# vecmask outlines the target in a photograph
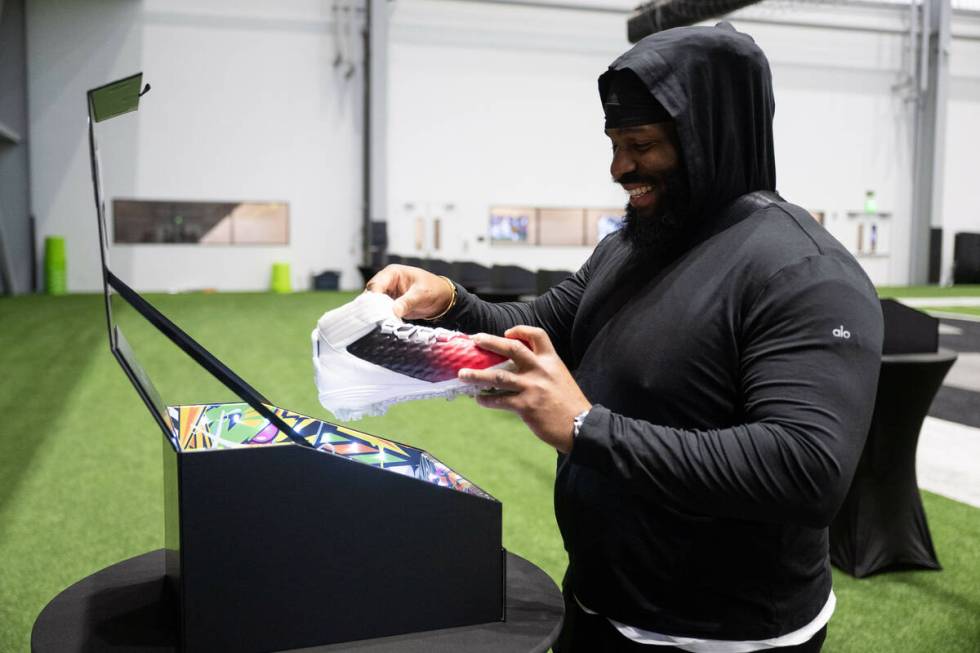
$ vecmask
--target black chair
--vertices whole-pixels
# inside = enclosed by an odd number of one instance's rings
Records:
[[[377,266],[356,266],[362,278],[363,285],[367,283],[373,276],[379,272],[381,268]]]
[[[918,488],[915,467],[918,438],[925,416],[945,376],[957,358],[955,353],[937,349],[939,320],[885,299],[883,312],[885,319],[885,344],[873,416],[867,439],[850,489],[841,508],[830,527],[830,557],[833,564],[850,575],[860,578],[882,571],[914,568],[941,569],[932,541]],[[908,352],[930,348],[922,353]]]
[[[539,269],[536,273],[536,294],[540,296],[544,294],[550,289],[574,273],[566,270],[557,270]]]
[[[537,294],[536,280],[535,273],[517,265],[493,265],[490,270],[490,281],[489,286],[477,289],[478,294],[489,301],[515,301],[524,296]]]
[[[483,288],[489,286],[490,282],[490,269],[478,263],[467,261],[456,261],[451,264],[451,268],[452,274],[447,275],[466,289],[471,292],[476,292],[478,288]]]
[[[452,271],[453,273],[452,265],[447,261],[440,259],[427,259],[425,269],[434,274],[444,276],[452,279]]]

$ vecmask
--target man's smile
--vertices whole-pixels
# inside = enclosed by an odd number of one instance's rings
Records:
[[[623,187],[629,196],[629,201],[632,206],[636,208],[646,208],[652,206],[655,199],[654,186],[650,184],[624,184]]]

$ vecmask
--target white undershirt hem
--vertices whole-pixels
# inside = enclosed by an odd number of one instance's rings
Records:
[[[836,595],[831,591],[824,606],[813,620],[801,628],[789,633],[777,637],[760,640],[724,640],[683,637],[670,635],[644,630],[618,622],[610,618],[607,619],[624,637],[641,644],[657,646],[674,646],[691,653],[748,653],[782,647],[795,646],[807,642],[822,628],[828,623],[836,607]],[[595,611],[590,610],[574,597],[580,608],[588,614],[597,615]]]

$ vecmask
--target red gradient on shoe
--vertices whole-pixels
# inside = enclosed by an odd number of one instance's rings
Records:
[[[348,353],[367,362],[400,374],[431,383],[447,381],[456,378],[461,368],[484,369],[506,362],[507,358],[478,347],[470,336],[456,332],[446,332],[439,334],[420,332],[421,338],[413,338],[414,332],[407,329],[401,336],[393,332],[377,330],[346,347]]]
[[[434,355],[433,366],[439,368],[439,377],[454,378],[460,369],[466,368],[475,369],[485,369],[506,362],[507,358],[493,352],[479,348],[470,337],[464,334],[460,334],[449,339],[437,341],[431,345],[431,351]]]

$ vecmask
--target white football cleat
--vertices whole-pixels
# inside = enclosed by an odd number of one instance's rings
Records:
[[[459,369],[513,368],[510,360],[495,353],[478,348],[469,335],[456,331],[422,326],[402,321],[392,311],[393,300],[384,294],[365,291],[351,302],[324,314],[312,332],[313,362],[320,403],[340,421],[356,420],[369,415],[382,415],[393,403],[437,397],[451,398],[460,394],[477,394],[481,388],[460,381],[457,377]]]

